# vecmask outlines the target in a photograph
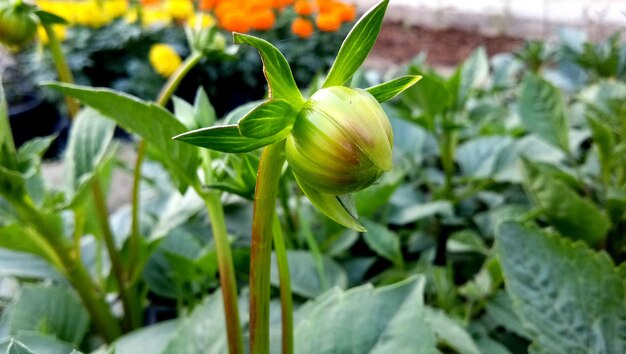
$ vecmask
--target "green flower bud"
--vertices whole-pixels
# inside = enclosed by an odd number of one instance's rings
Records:
[[[350,193],[364,189],[376,181],[384,172],[392,169],[392,154],[393,136],[390,123],[381,106],[371,94],[364,90],[336,86],[319,90],[305,103],[298,115],[286,144],[286,157],[299,182],[303,183],[320,192],[337,195]]]
[[[21,46],[26,44],[33,39],[36,33],[38,21],[36,15],[32,13],[30,6],[23,4],[18,1],[14,5],[6,4],[0,8],[0,42],[10,46]]]

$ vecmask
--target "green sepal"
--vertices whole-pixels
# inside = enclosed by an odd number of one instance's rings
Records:
[[[34,11],[34,13],[39,19],[42,25],[45,24],[50,25],[57,24],[64,25],[68,25],[69,23],[67,20],[55,14],[46,11],[40,10],[36,10],[38,11]]]
[[[237,125],[225,125],[199,129],[191,131],[175,136],[172,139],[187,143],[193,145],[209,149],[227,153],[242,153],[252,151],[281,140],[285,138],[286,134],[282,135],[275,135],[260,139],[248,138],[241,135]]]
[[[383,19],[389,0],[384,0],[368,11],[355,25],[344,41],[323,85],[324,88],[334,86],[341,86],[351,78],[365,60],[375,43],[381,28]]]
[[[312,204],[328,217],[338,223],[344,226],[359,232],[365,232],[366,230],[364,226],[358,221],[358,217],[356,213],[356,208],[353,200],[350,195],[334,195],[320,192],[299,181],[297,176],[294,174],[297,182],[304,194],[308,197]]]
[[[302,105],[305,101],[295,82],[294,78],[288,63],[284,56],[277,48],[267,41],[256,37],[239,33],[233,33],[234,44],[247,44],[253,46],[258,50],[262,60],[264,73],[268,83],[269,89],[269,97],[272,99],[284,99],[296,107]]]
[[[415,75],[406,75],[372,87],[365,89],[380,103],[382,103],[392,99],[421,80],[423,76]]]
[[[285,100],[279,99],[264,102],[251,111],[238,122],[239,129],[242,136],[250,138],[260,139],[279,134],[286,135],[291,129],[296,119],[297,111]]]

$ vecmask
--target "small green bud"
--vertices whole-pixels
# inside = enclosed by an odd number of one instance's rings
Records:
[[[36,16],[32,11],[32,6],[24,4],[21,1],[17,1],[13,4],[0,4],[0,42],[10,46],[16,46],[18,47],[26,44],[33,39],[36,33],[38,20]]]
[[[306,102],[298,115],[286,144],[286,157],[299,181],[320,192],[337,195],[350,193],[364,189],[376,181],[382,174],[392,169],[392,154],[393,136],[390,123],[381,106],[371,94],[364,90],[336,86],[319,90]]]

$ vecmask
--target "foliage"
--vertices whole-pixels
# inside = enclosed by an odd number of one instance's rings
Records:
[[[364,88],[382,105],[393,130],[393,168],[369,188],[353,193],[354,209],[345,198],[324,199],[298,187],[298,172],[287,166],[276,169],[278,229],[283,236],[293,303],[294,352],[298,353],[355,352],[372,353],[620,353],[626,351],[624,285],[626,250],[626,88],[618,36],[593,44],[573,32],[563,32],[558,46],[532,42],[519,52],[489,56],[479,47],[446,78],[418,60],[387,75],[364,75],[355,71],[374,42],[361,21],[353,38],[339,51],[340,62],[309,91],[344,84]],[[208,228],[220,222],[207,208],[207,199],[216,196],[221,205],[233,261],[242,329],[248,326],[250,259],[252,202],[260,160],[257,149],[290,136],[302,104],[310,98],[290,56],[313,57],[294,53],[311,50],[304,38],[280,43],[281,31],[290,31],[290,22],[278,17],[267,41],[239,33],[234,40],[254,46],[263,56],[271,100],[246,104],[227,115],[212,105],[210,88],[196,90],[192,103],[175,97],[172,111],[143,99],[109,89],[58,83],[46,85],[88,104],[75,119],[63,162],[67,176],[63,186],[50,186],[41,172],[41,156],[54,137],[35,140],[16,149],[6,126],[6,103],[0,101],[0,309],[2,313],[0,350],[9,353],[83,352],[224,353],[228,347],[218,234]],[[101,215],[93,185],[100,185],[105,196],[113,173],[129,169],[116,155],[119,143],[112,138],[114,122],[145,140],[148,159],[139,176],[138,224],[134,224],[132,204]],[[280,353],[282,315],[279,300],[286,276],[281,271],[279,250],[275,248],[267,281],[271,284],[270,325],[271,353]],[[119,35],[154,35],[174,31],[172,26],[154,30],[116,20],[95,30],[78,26],[69,31],[65,46],[79,45],[81,30],[89,36],[118,27]],[[143,321],[132,327],[122,291],[138,294],[131,301]],[[189,130],[189,141],[226,152],[202,150],[170,139]],[[303,16],[305,4],[283,12],[284,18]],[[244,67],[246,59],[219,64]],[[136,59],[141,67],[149,69],[145,55]],[[294,46],[283,59],[281,45]],[[383,83],[375,78],[392,76],[400,78]],[[132,244],[135,225],[141,242]],[[122,282],[117,281],[116,268],[122,266]],[[240,51],[240,57],[258,55],[251,51]],[[367,19],[382,15],[378,6]],[[311,40],[322,39],[336,33],[322,33]],[[110,225],[109,232],[100,226],[100,218]],[[346,230],[331,219],[355,228]]]

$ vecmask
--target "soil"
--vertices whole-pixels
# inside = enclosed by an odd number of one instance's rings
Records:
[[[422,51],[427,53],[427,63],[436,67],[442,66],[444,67],[455,66],[464,60],[476,48],[480,46],[485,47],[490,57],[497,53],[514,51],[522,46],[524,39],[503,36],[487,37],[480,34],[455,29],[435,30],[418,27],[407,26],[395,23],[384,23],[378,39],[371,53],[367,65],[373,68],[384,69],[390,65],[399,65],[409,61]]]

